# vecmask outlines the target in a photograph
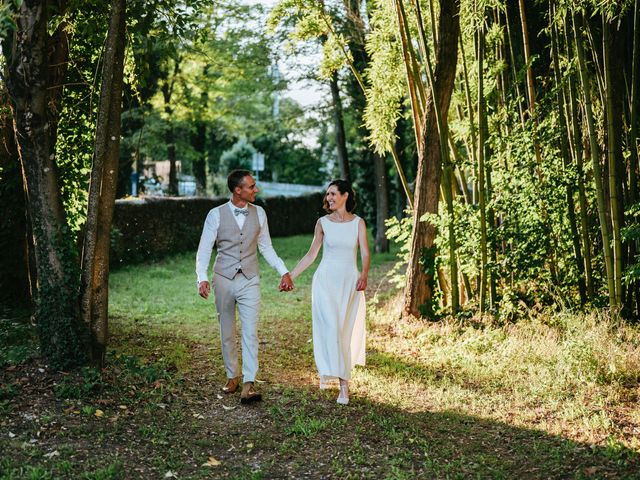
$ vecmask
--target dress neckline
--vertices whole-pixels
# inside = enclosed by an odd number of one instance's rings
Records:
[[[352,222],[359,217],[356,215],[354,215],[354,218],[350,219],[352,220],[341,222],[336,222],[332,220],[328,219],[329,215],[325,215],[326,220],[330,222],[330,223],[339,224],[348,224]]]

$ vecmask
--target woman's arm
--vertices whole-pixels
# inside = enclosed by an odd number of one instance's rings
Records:
[[[356,290],[363,291],[367,288],[368,275],[370,263],[370,255],[365,221],[362,218],[359,223],[358,238],[362,264],[362,270],[356,285]]]
[[[310,266],[315,260],[322,245],[323,235],[324,235],[320,220],[318,220],[315,227],[313,240],[307,253],[298,263],[290,274],[293,281]]]

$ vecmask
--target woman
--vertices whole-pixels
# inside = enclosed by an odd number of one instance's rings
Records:
[[[365,364],[365,297],[370,259],[365,221],[353,213],[356,206],[355,195],[349,183],[343,180],[335,180],[329,184],[323,204],[324,209],[328,214],[317,221],[313,240],[309,250],[290,274],[293,281],[315,261],[322,245],[323,249],[322,260],[313,277],[312,295],[313,340],[315,361],[320,377],[320,389],[327,388],[329,379],[338,378],[340,382],[340,390],[337,403],[345,405],[349,402],[348,384],[353,366]],[[362,273],[357,270],[357,253],[359,245],[362,264]]]

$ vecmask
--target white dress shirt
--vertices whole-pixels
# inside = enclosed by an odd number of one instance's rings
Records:
[[[213,248],[216,242],[218,229],[220,222],[220,208],[229,208],[232,214],[237,207],[230,201],[213,209],[208,214],[205,221],[197,252],[196,261],[196,271],[198,283],[208,280],[208,270]],[[278,256],[273,248],[268,228],[266,213],[262,207],[255,205],[257,212],[260,229],[258,237],[258,248],[260,252],[265,259],[281,276],[289,272],[281,258]],[[234,218],[241,230],[247,217],[241,214],[237,215],[234,214]],[[248,210],[245,208],[239,210]]]

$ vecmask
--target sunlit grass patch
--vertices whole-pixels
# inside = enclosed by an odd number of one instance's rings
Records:
[[[627,445],[640,446],[638,439],[624,435],[614,418],[622,415],[632,418],[623,407],[640,383],[640,331],[600,312],[583,314],[564,312],[524,319],[514,324],[501,325],[494,322],[471,322],[449,319],[436,323],[424,323],[420,321],[400,321],[389,303],[389,310],[379,309],[370,320],[372,333],[369,337],[369,366],[361,378],[374,393],[408,409],[414,409],[418,398],[427,405],[438,410],[450,409],[540,428],[559,434],[569,432],[576,438],[597,441],[611,434]],[[392,390],[385,393],[385,384]]]

